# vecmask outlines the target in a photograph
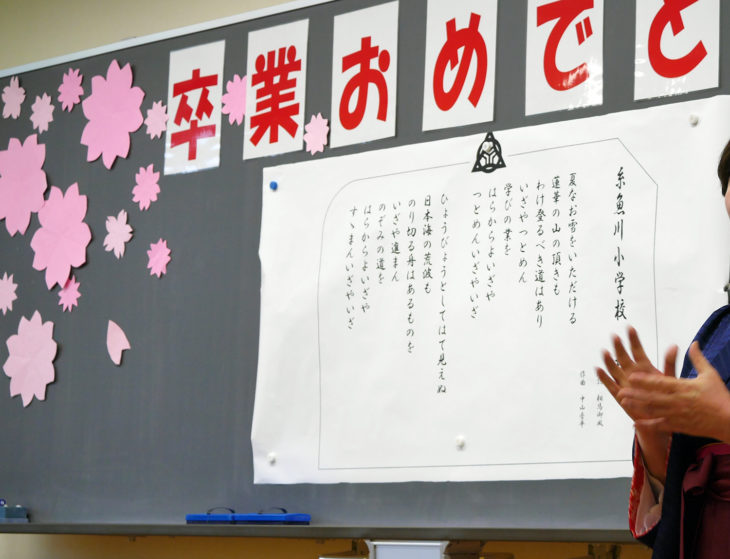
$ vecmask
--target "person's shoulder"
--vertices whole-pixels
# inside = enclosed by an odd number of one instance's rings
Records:
[[[730,304],[721,307],[715,310],[708,318],[706,322],[716,321],[721,319],[729,315],[730,315]]]
[[[725,319],[730,318],[730,305],[724,305],[713,312],[706,320],[697,333],[696,339],[701,339],[704,333],[714,330]]]
[[[721,318],[729,314],[730,314],[730,304],[721,307],[715,310],[710,316],[707,321],[712,321],[710,320]]]

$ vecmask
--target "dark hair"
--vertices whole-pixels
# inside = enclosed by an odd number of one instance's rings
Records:
[[[722,192],[723,196],[725,196],[730,178],[730,140],[724,148],[721,154],[717,169],[717,174],[721,184]]]

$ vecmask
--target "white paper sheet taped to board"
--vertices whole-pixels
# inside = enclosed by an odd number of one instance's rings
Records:
[[[637,327],[650,355],[659,356],[670,343],[686,344],[707,313],[724,302],[722,288],[727,271],[727,227],[714,169],[726,133],[712,124],[728,113],[728,100],[721,98],[402,147],[265,169],[261,242],[262,294],[259,368],[252,437],[256,482],[304,482],[520,479],[614,477],[630,474],[631,423],[596,380],[594,369],[613,331],[624,335],[627,323]],[[690,126],[689,114],[700,115],[700,125]]]

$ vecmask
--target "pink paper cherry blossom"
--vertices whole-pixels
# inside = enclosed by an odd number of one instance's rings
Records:
[[[71,276],[66,282],[62,289],[59,292],[59,305],[62,306],[64,312],[67,311],[71,311],[73,307],[78,305],[78,300],[81,295],[78,289],[81,284],[75,280],[75,276]]]
[[[87,224],[83,222],[87,209],[87,196],[78,194],[78,185],[74,183],[69,187],[64,195],[59,187],[52,186],[48,200],[38,214],[41,228],[37,230],[31,241],[31,246],[35,253],[33,264],[33,268],[40,271],[45,270],[46,284],[49,290],[57,283],[63,287],[69,276],[71,267],[79,267],[86,262],[86,249],[91,239],[91,232]]]
[[[37,142],[36,134],[27,137],[22,146],[18,139],[11,137],[7,150],[0,151],[0,219],[5,219],[5,223],[8,233],[13,237],[17,231],[24,235],[30,222],[31,213],[39,211],[44,203],[43,195],[47,188],[47,180],[46,175],[42,168],[45,158],[45,145]]]
[[[84,91],[81,85],[83,80],[83,75],[80,74],[78,69],[69,68],[66,74],[64,74],[62,83],[58,88],[59,95],[57,100],[62,103],[62,110],[70,112],[75,105],[79,103]]]
[[[124,351],[132,349],[124,331],[114,321],[110,320],[108,322],[107,337],[107,348],[110,358],[115,365],[119,366],[121,363],[123,350]]]
[[[4,102],[3,113],[3,118],[10,118],[17,119],[20,114],[22,104],[25,98],[25,89],[19,85],[19,80],[17,76],[13,76],[10,81],[10,85],[6,86],[3,90],[2,97],[2,101]]]
[[[167,111],[167,107],[161,101],[153,102],[152,108],[147,110],[147,117],[144,122],[146,126],[146,132],[152,139],[161,137],[162,132],[166,131],[168,118]]]
[[[114,255],[119,259],[124,255],[126,244],[132,237],[133,231],[132,227],[127,224],[127,214],[125,210],[121,210],[116,218],[113,216],[108,216],[106,222],[106,228],[108,233],[104,240],[104,247],[106,251],[114,251]]]
[[[44,93],[43,96],[37,96],[35,101],[32,106],[32,113],[30,119],[33,124],[33,128],[38,130],[41,133],[48,130],[49,123],[53,121],[53,115],[54,107],[48,94]]]
[[[53,338],[53,323],[49,321],[44,323],[39,312],[35,311],[31,319],[21,318],[17,334],[9,337],[6,343],[10,355],[4,363],[3,370],[10,379],[10,397],[21,395],[24,408],[30,404],[34,396],[39,400],[45,400],[47,385],[55,380],[55,371],[53,363],[57,350],[57,345]]]
[[[7,311],[12,311],[12,302],[17,299],[16,291],[17,287],[13,280],[13,275],[8,276],[6,271],[1,279],[0,277],[0,311],[1,309],[4,316]]]
[[[170,256],[171,252],[168,248],[166,240],[161,239],[156,243],[151,244],[150,248],[147,252],[148,258],[148,264],[147,266],[150,270],[150,275],[156,275],[159,279],[162,274],[166,274],[166,266],[171,260]]]
[[[83,113],[89,121],[84,128],[80,142],[88,147],[87,161],[94,161],[101,155],[106,168],[111,169],[116,157],[127,158],[130,146],[130,133],[135,131],[142,125],[143,119],[140,107],[145,94],[141,88],[132,86],[132,71],[129,63],[120,69],[118,62],[113,59],[108,68],[106,78],[98,75],[93,77],[91,83],[92,92],[82,103]]]
[[[141,211],[147,210],[152,202],[157,200],[157,194],[161,191],[158,182],[160,173],[153,170],[153,164],[149,164],[147,168],[140,167],[139,171],[135,176],[136,184],[132,191],[133,193],[133,201],[138,203]]]
[[[245,112],[247,92],[247,76],[241,77],[235,74],[232,80],[227,82],[226,87],[226,92],[221,99],[223,104],[221,113],[229,115],[229,125],[235,123],[239,125],[242,123]]]
[[[313,155],[318,152],[324,152],[324,146],[328,143],[327,136],[329,131],[328,120],[323,118],[320,112],[316,116],[312,116],[310,122],[305,125],[305,133],[303,137],[305,141],[307,150]]]

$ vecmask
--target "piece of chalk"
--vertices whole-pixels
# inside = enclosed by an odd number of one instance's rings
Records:
[[[275,465],[277,457],[275,452],[271,452],[267,454],[267,459],[270,465]]]
[[[462,435],[458,435],[456,438],[456,446],[458,450],[462,450],[465,448],[466,442],[465,437]]]

